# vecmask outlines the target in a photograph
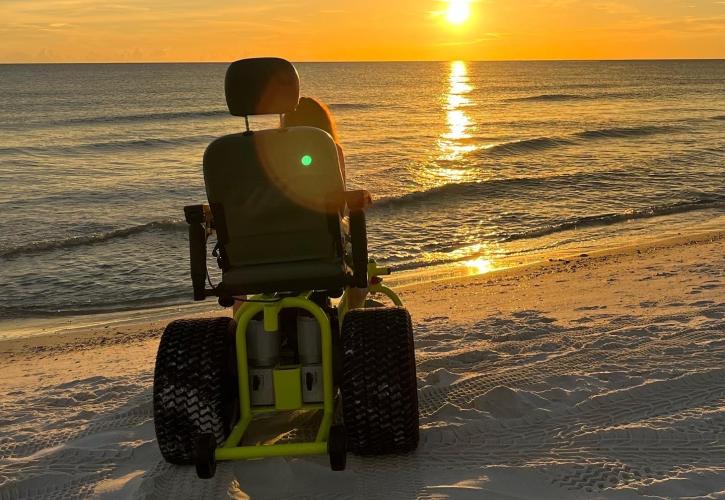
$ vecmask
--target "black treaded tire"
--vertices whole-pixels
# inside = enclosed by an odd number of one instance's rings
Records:
[[[352,310],[346,314],[342,328],[343,358],[343,373],[341,385],[343,416],[347,437],[347,450],[359,455],[375,455],[410,452],[417,447],[419,439],[419,417],[415,357],[411,319],[406,309],[399,307]]]
[[[234,335],[235,323],[232,318],[221,317],[208,319],[178,320],[169,324],[162,335],[156,360],[153,391],[154,422],[159,448],[165,460],[175,464],[194,464],[196,456],[195,443],[200,436],[210,434],[220,446],[228,435],[238,413],[238,384],[236,372]]]

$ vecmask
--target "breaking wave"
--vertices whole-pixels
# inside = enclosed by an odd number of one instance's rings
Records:
[[[576,144],[577,142],[590,140],[635,138],[659,134],[673,133],[682,130],[678,127],[667,126],[643,125],[635,127],[616,127],[586,130],[574,133],[568,136],[556,137],[540,137],[528,139],[515,140],[492,145],[478,150],[475,154],[502,156],[522,154]]]
[[[132,149],[159,148],[165,148],[206,143],[215,139],[215,136],[209,135],[200,135],[196,136],[192,136],[169,138],[155,138],[115,141],[110,141],[72,145],[16,147],[0,148],[0,154],[39,154],[53,152],[63,153],[84,152],[115,152]]]
[[[589,130],[574,134],[574,136],[585,139],[621,138],[647,136],[657,134],[674,132],[680,130],[680,128],[671,126],[662,126],[647,125],[635,127],[617,127]]]
[[[125,238],[138,234],[153,231],[169,232],[174,231],[183,231],[187,226],[185,221],[175,220],[165,220],[163,221],[155,221],[138,225],[90,235],[86,235],[54,240],[40,241],[0,250],[0,257],[8,258],[26,254],[34,254],[101,243],[116,239]]]
[[[225,109],[217,110],[194,111],[174,112],[163,112],[139,114],[81,117],[77,117],[59,120],[51,122],[52,125],[72,125],[95,124],[104,124],[127,123],[153,121],[206,118],[211,118],[229,116],[229,112]]]
[[[512,102],[541,101],[547,102],[552,101],[584,100],[591,99],[595,97],[577,94],[541,94],[530,96],[518,97],[506,99],[507,101]]]
[[[662,205],[658,205],[639,209],[635,209],[621,213],[612,213],[572,218],[540,228],[522,232],[503,235],[499,241],[506,242],[540,237],[559,232],[585,227],[603,226],[625,222],[630,220],[641,219],[700,210],[725,207],[725,197],[713,197]]]
[[[512,141],[494,145],[483,149],[482,151],[484,154],[497,155],[510,155],[555,148],[560,146],[573,144],[573,141],[563,138],[540,137],[538,138],[526,139],[522,140]]]

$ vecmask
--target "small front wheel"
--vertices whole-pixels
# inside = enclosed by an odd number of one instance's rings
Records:
[[[216,443],[216,439],[214,435],[210,433],[206,433],[197,437],[195,441],[195,463],[197,475],[200,479],[210,479],[214,477],[216,469],[216,460],[215,455]]]
[[[347,442],[346,432],[344,425],[336,424],[331,427],[328,439],[328,452],[332,471],[344,471],[346,466]]]

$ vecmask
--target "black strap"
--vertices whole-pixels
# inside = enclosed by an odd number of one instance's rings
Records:
[[[210,203],[210,206],[215,223],[215,227],[217,236],[217,242],[212,253],[217,259],[219,267],[224,271],[228,270],[230,266],[229,260],[224,245],[230,241],[224,209],[223,205],[219,203]]]

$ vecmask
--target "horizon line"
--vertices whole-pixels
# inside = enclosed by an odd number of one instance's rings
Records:
[[[456,61],[470,62],[474,63],[479,62],[647,62],[670,61],[725,61],[725,57],[706,57],[674,58],[664,57],[662,58],[622,58],[582,59],[463,59],[435,60],[436,59],[400,60],[309,60],[289,61],[296,64],[328,64],[351,63],[446,63]],[[232,60],[200,61],[178,60],[180,61],[56,61],[34,62],[0,62],[0,65],[15,65],[86,64],[229,64]],[[263,57],[276,57],[274,56],[259,56]]]

